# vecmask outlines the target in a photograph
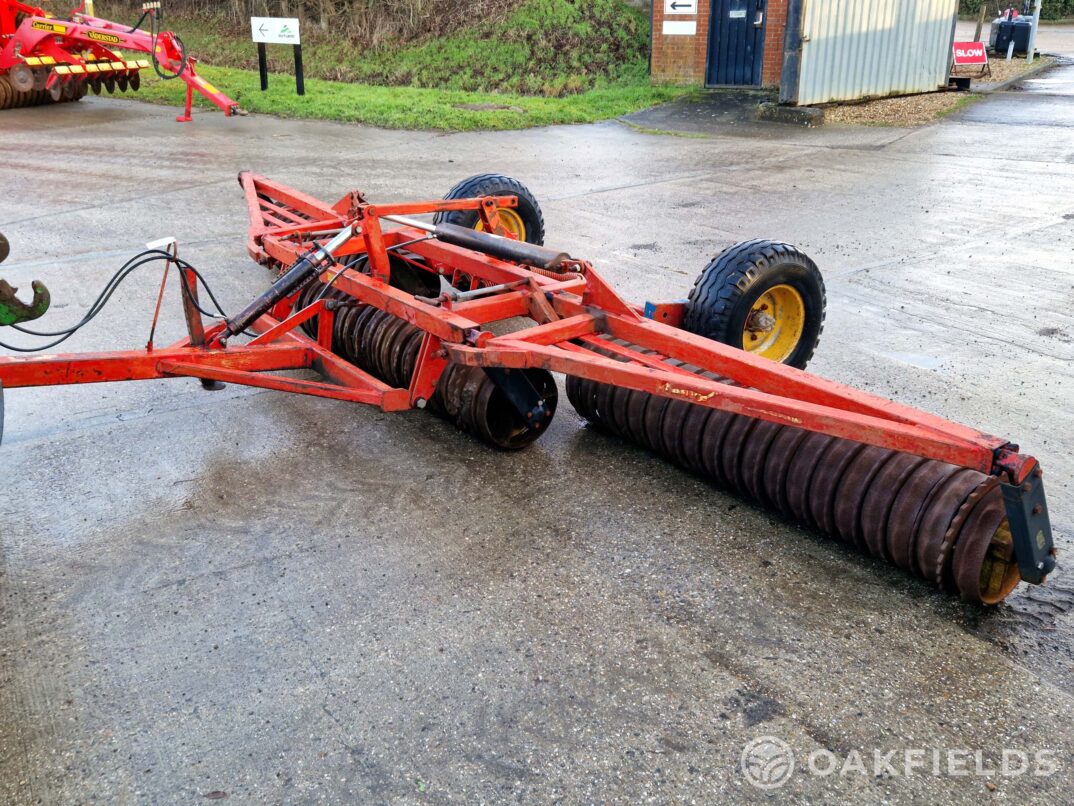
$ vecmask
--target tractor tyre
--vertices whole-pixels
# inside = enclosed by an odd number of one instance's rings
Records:
[[[732,246],[713,259],[700,274],[685,306],[682,329],[802,370],[806,367],[818,344],[826,314],[826,295],[823,279],[817,265],[794,246],[765,240],[754,240]]]
[[[545,233],[543,215],[537,200],[527,187],[515,179],[502,175],[489,173],[473,176],[455,185],[444,198],[448,200],[474,198],[484,196],[500,196],[513,195],[518,197],[518,207],[514,209],[500,209],[498,213],[502,226],[519,240],[538,245],[543,245]],[[434,223],[448,223],[479,230],[484,228],[477,210],[466,210],[437,214]]]

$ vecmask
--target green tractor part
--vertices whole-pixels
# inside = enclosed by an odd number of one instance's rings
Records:
[[[28,304],[24,303],[16,296],[18,289],[13,287],[4,280],[0,279],[0,326],[10,326],[37,319],[46,313],[49,308],[51,299],[50,294],[44,284],[38,281],[32,281],[32,287],[34,294],[32,302]],[[0,232],[0,264],[6,259],[11,251],[8,240]]]
[[[37,319],[46,313],[50,305],[50,294],[44,284],[38,281],[32,281],[32,287],[34,292],[33,301],[29,305],[21,301],[16,295],[18,289],[13,287],[4,280],[0,280],[0,326],[10,326]]]

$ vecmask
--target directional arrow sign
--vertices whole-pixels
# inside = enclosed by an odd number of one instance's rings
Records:
[[[697,4],[698,0],[664,0],[664,11],[665,15],[697,15]]]
[[[296,45],[301,44],[299,20],[295,18],[251,17],[251,24],[253,42],[265,44],[283,44]],[[684,0],[675,0],[680,3]],[[688,0],[693,3],[697,0]]]

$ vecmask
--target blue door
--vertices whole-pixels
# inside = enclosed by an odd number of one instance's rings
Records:
[[[763,55],[766,4],[765,0],[712,0],[706,84],[711,85],[760,85]]]

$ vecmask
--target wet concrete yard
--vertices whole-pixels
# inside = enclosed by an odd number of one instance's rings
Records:
[[[547,436],[523,454],[496,454],[422,411],[393,416],[360,406],[240,388],[205,394],[194,380],[8,392],[0,510],[0,802],[197,802],[226,793],[229,802],[708,802],[768,800],[738,769],[746,742],[767,735],[789,743],[799,767],[777,796],[862,802],[1064,802],[1074,785],[1074,588],[1064,556],[1046,588],[1021,588],[1002,606],[985,612],[942,596],[924,584],[727,495],[640,450],[587,430],[565,400]],[[115,269],[148,241],[173,234],[232,311],[269,282],[244,253],[246,214],[235,173],[251,168],[331,201],[358,187],[374,201],[438,197],[462,177],[492,169],[519,177],[543,200],[549,243],[591,260],[633,300],[681,298],[710,257],[735,241],[764,236],[794,243],[816,258],[828,281],[829,313],[814,371],[1011,439],[1043,461],[1059,551],[1070,552],[1074,533],[1074,223],[1071,67],[1020,91],[994,96],[954,118],[920,130],[748,128],[700,139],[646,135],[617,123],[518,132],[445,135],[201,114],[194,125],[173,124],[174,110],[99,99],[53,109],[13,110],[0,117],[0,227],[14,247],[1,275],[19,287],[41,278],[54,293],[53,325],[77,321]],[[99,319],[67,344],[73,351],[143,346],[160,277],[155,269],[131,277]],[[932,774],[932,752],[981,752],[986,774]],[[865,758],[865,773],[811,775],[805,759],[813,751]],[[1030,771],[1005,777],[999,769],[1003,750],[1029,754]],[[178,299],[168,296],[164,340],[181,332]],[[930,763],[906,775],[904,753],[921,749]],[[874,769],[873,751],[895,752],[896,770]]]

